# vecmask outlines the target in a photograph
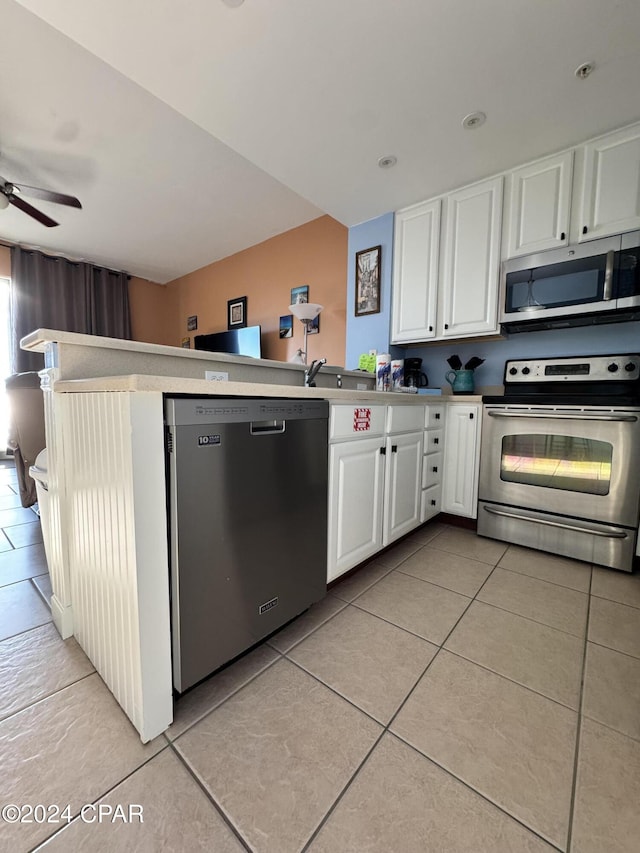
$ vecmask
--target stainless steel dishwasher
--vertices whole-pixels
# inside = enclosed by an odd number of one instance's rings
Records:
[[[166,398],[165,405],[167,440],[173,675],[175,689],[181,693],[308,608],[326,594],[328,439],[328,403],[322,400]]]

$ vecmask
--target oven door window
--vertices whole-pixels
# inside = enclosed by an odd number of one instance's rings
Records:
[[[609,493],[611,477],[613,447],[610,443],[593,439],[552,434],[518,434],[503,436],[501,456],[501,480],[514,483],[603,496]]]

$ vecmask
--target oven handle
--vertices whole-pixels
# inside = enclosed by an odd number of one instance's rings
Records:
[[[549,412],[538,410],[522,411],[509,411],[487,410],[488,417],[515,418],[560,419],[596,421],[623,422],[638,422],[638,417],[634,415],[598,414],[589,414],[577,412],[566,413],[560,412]]]
[[[575,532],[586,533],[605,538],[623,539],[628,537],[627,532],[622,530],[605,531],[543,519],[539,517],[531,517],[512,512],[497,509],[487,506],[483,506],[484,510],[491,514],[502,516],[519,520],[532,522]]]

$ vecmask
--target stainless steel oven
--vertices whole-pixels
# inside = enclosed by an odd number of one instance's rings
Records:
[[[577,359],[543,359],[507,362],[505,377],[505,398],[486,398],[483,423],[478,522],[479,534],[630,571],[635,551],[640,503],[640,356],[634,355],[585,357]]]

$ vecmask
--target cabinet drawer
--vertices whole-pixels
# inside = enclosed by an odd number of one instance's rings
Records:
[[[422,478],[422,488],[426,489],[436,484],[440,484],[442,476],[443,457],[443,453],[434,453],[423,457]]]
[[[387,424],[387,432],[391,433],[410,432],[421,431],[424,425],[424,408],[418,405],[388,405]]]
[[[444,442],[444,429],[434,429],[436,430],[425,431],[424,436],[424,453],[427,454],[442,451]]]
[[[421,515],[420,519],[422,524],[428,520],[441,512],[441,486],[438,484],[427,489],[423,490],[421,497]]]
[[[340,405],[331,405],[329,435],[330,441],[380,436],[384,433],[385,421],[385,406],[381,405],[366,406]]]
[[[437,405],[427,405],[425,413],[425,423],[424,425],[426,429],[430,429],[444,426],[445,412],[445,408],[444,404],[439,404]]]

